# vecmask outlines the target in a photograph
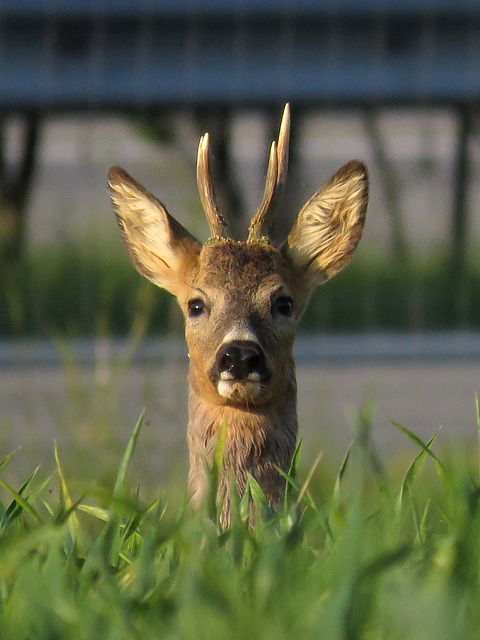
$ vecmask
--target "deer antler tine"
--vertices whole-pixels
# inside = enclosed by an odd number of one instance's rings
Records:
[[[271,205],[274,198],[277,181],[278,169],[278,159],[277,146],[276,142],[272,142],[270,153],[264,192],[262,202],[250,224],[248,234],[247,242],[251,242],[260,238],[267,233],[271,223],[271,220],[274,209]]]
[[[284,186],[286,179],[288,167],[289,136],[290,134],[290,108],[288,102],[284,109],[279,134],[278,143],[272,143],[270,155],[265,188],[263,198],[259,208],[251,222],[249,229],[247,242],[251,242],[259,239],[263,236],[267,236],[271,226],[275,212],[276,206]]]
[[[278,164],[277,187],[281,190],[285,183],[288,169],[289,149],[290,127],[290,106],[288,102],[285,106],[282,118],[278,141]]]
[[[227,223],[219,211],[216,202],[211,171],[209,148],[209,135],[207,132],[200,140],[198,149],[197,162],[197,183],[200,197],[202,204],[210,229],[212,236],[225,237],[227,227]]]

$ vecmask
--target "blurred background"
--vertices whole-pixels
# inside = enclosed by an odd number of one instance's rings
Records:
[[[336,465],[354,435],[359,412],[371,427],[375,444],[386,459],[396,460],[413,444],[390,423],[394,419],[427,440],[443,425],[440,442],[468,448],[476,436],[475,392],[480,390],[480,101],[480,4],[475,0],[213,0],[0,0],[0,458],[20,446],[12,473],[51,462],[55,438],[72,474],[96,479],[108,474],[144,406],[147,424],[139,451],[142,480],[157,483],[178,478],[183,487],[186,461],[186,357],[180,314],[169,296],[141,279],[128,262],[108,199],[105,174],[112,163],[123,166],[166,204],[168,210],[201,240],[209,235],[194,182],[197,140],[204,131],[211,132],[215,185],[234,234],[241,237],[262,196],[269,144],[276,136],[283,105],[288,101],[292,109],[291,159],[283,212],[274,234],[283,238],[299,208],[342,164],[355,157],[364,160],[370,169],[371,193],[364,238],[349,268],[317,292],[301,324],[297,347],[300,429],[308,452],[326,451],[325,464]]]

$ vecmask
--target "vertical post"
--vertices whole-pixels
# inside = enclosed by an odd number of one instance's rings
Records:
[[[382,181],[387,208],[387,215],[389,215],[392,234],[392,247],[394,253],[403,266],[407,265],[409,257],[409,252],[407,239],[402,217],[402,212],[400,192],[400,188],[393,164],[388,155],[381,130],[378,123],[378,111],[374,107],[366,110],[364,119],[366,131],[371,145],[376,167],[378,168]]]
[[[468,186],[470,174],[469,149],[469,143],[472,126],[472,115],[468,107],[464,106],[458,110],[459,121],[455,173],[453,192],[453,201],[450,254],[450,274],[449,281],[454,323],[458,326],[465,324],[467,314],[468,294],[465,281],[467,261],[468,227]]]
[[[452,280],[454,285],[459,285],[462,277],[465,272],[467,252],[467,241],[468,221],[467,202],[470,165],[468,148],[472,125],[472,117],[468,107],[463,107],[458,110],[459,123],[454,184],[450,255]]]
[[[38,114],[27,114],[24,119],[24,131],[22,153],[17,166],[10,170],[7,165],[4,153],[5,141],[0,138],[0,158],[0,200],[1,204],[0,217],[0,263],[7,262],[16,263],[22,255],[24,240],[26,208],[33,177],[40,130],[40,118]]]

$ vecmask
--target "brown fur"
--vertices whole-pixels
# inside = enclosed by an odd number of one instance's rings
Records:
[[[239,495],[243,494],[246,486],[247,474],[251,474],[262,488],[271,506],[276,506],[282,497],[284,483],[276,467],[288,471],[295,444],[298,430],[296,412],[296,393],[295,374],[292,362],[291,382],[279,401],[272,406],[243,408],[219,404],[213,406],[191,387],[189,394],[189,414],[196,417],[188,423],[188,440],[190,456],[189,485],[194,506],[199,506],[203,500],[207,486],[205,470],[206,465],[211,465],[214,448],[222,428],[226,428],[226,436],[223,461],[223,467],[218,490],[219,501],[224,504],[222,518],[225,525],[229,520],[229,501],[228,496],[231,479],[235,482]]]
[[[275,193],[265,199],[257,230],[251,231],[248,242],[237,242],[224,237],[213,237],[202,245],[173,218],[162,204],[122,170],[114,167],[109,172],[109,182],[113,204],[123,236],[133,262],[140,273],[175,295],[185,317],[185,333],[190,355],[188,440],[190,457],[189,485],[194,506],[203,502],[207,484],[206,468],[212,465],[215,446],[220,433],[225,429],[225,449],[218,491],[224,527],[230,523],[230,504],[229,489],[233,480],[240,495],[244,494],[248,474],[252,474],[262,488],[273,509],[281,500],[285,484],[277,468],[288,471],[297,436],[295,367],[292,354],[296,327],[314,288],[342,269],[349,261],[362,234],[368,195],[367,173],[363,163],[352,161],[343,167],[302,208],[286,241],[281,247],[274,246],[257,231],[272,217],[266,208],[276,201]],[[220,350],[230,340],[259,344],[268,375],[221,381],[215,372]],[[223,218],[217,217],[205,148],[202,153],[201,184],[207,184],[201,200],[208,200],[210,227],[223,230]],[[275,302],[286,297],[293,302],[293,314],[276,312]],[[189,313],[189,302],[200,300],[203,307],[199,316]],[[284,131],[283,148],[289,142]],[[274,162],[269,172],[273,174],[277,166]]]

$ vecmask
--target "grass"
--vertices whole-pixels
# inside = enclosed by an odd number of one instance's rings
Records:
[[[134,324],[143,324],[149,334],[163,334],[173,327],[181,332],[182,321],[171,296],[155,287],[136,274],[123,251],[98,246],[98,241],[92,241],[60,248],[39,249],[32,253],[9,274],[0,280],[0,337],[38,336],[50,338],[53,334],[68,337],[103,335],[126,335]],[[425,259],[412,259],[409,264],[402,264],[394,257],[368,251],[355,257],[348,269],[316,292],[302,321],[301,328],[306,331],[423,330],[480,329],[480,267],[474,251],[460,283],[452,280],[448,258],[438,252]]]
[[[138,276],[123,253],[110,249],[100,249],[94,241],[83,246],[72,245],[58,249],[42,249],[32,253],[12,270],[0,285],[0,337],[18,337],[33,336],[50,338],[53,334],[65,337],[129,334],[138,323],[147,323],[163,334],[169,327],[169,312],[171,297]]]
[[[141,490],[135,487],[134,451],[141,439],[141,418],[136,426],[109,488],[94,486],[74,496],[56,450],[54,475],[44,478],[36,469],[16,488],[1,479],[2,501],[0,508],[0,638],[5,639],[190,639],[282,639],[286,638],[450,640],[480,637],[480,465],[451,452],[438,453],[436,434],[426,443],[402,425],[395,425],[419,450],[399,479],[389,473],[377,457],[370,441],[368,412],[362,412],[358,421],[358,435],[320,500],[314,488],[323,460],[309,472],[299,473],[300,447],[286,481],[287,491],[284,505],[274,517],[267,513],[261,491],[251,482],[251,496],[258,510],[254,528],[247,527],[248,507],[245,499],[236,503],[232,527],[227,533],[219,530],[217,509],[192,514],[186,500],[171,501],[167,492],[151,500],[143,500]],[[0,464],[0,473],[4,473],[15,457],[7,456]]]

